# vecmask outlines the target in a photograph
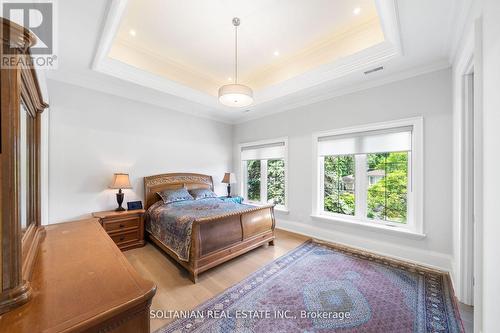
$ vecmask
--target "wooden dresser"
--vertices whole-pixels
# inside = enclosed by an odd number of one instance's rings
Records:
[[[98,212],[92,213],[93,217],[98,218],[103,228],[120,249],[123,251],[134,248],[145,246],[144,235],[144,223],[143,216],[146,210],[140,209],[142,210],[124,211],[110,211]]]
[[[31,282],[33,293],[32,300],[18,308],[0,316],[0,332],[18,333],[51,332],[111,332],[130,333],[149,332],[150,327],[149,308],[156,289],[155,283],[142,279],[115,244],[109,237],[96,219],[51,225],[45,227],[46,234],[40,245],[40,250],[33,269],[33,278]]]

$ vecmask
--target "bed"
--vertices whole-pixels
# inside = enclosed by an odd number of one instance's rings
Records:
[[[171,173],[144,177],[146,220],[146,232],[149,239],[186,269],[192,281],[196,283],[199,274],[207,270],[245,253],[264,244],[274,245],[275,228],[274,205],[258,206],[242,205],[231,202],[225,202],[217,198],[204,199],[164,205],[157,193],[167,189],[209,189],[213,191],[213,181],[211,176],[191,173]]]

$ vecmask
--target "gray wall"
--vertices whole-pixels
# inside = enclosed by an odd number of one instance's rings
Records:
[[[116,190],[108,189],[114,172],[125,172],[130,173],[133,190],[125,190],[125,202],[133,200],[143,200],[143,177],[166,172],[196,172],[213,175],[217,193],[225,194],[225,187],[220,182],[224,173],[231,169],[232,137],[232,129],[230,125],[188,115],[106,94],[56,81],[48,80],[51,104],[49,131],[49,224],[87,216],[91,212],[116,208]]]
[[[237,125],[234,129],[233,164],[235,172],[239,172],[238,144],[251,141],[287,136],[289,140],[289,214],[278,214],[278,224],[294,230],[305,232],[315,236],[381,253],[447,269],[451,267],[452,240],[451,236],[452,224],[452,98],[451,71],[447,69],[362,91]],[[421,115],[424,119],[424,231],[427,236],[423,239],[414,239],[362,229],[358,227],[320,221],[311,218],[313,182],[312,135],[315,132],[377,122],[407,118]]]

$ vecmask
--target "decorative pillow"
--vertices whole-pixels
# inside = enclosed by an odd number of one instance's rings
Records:
[[[195,200],[199,200],[200,199],[217,197],[217,196],[214,192],[209,189],[191,189],[193,190],[189,190],[189,192]]]
[[[161,198],[165,204],[171,203],[173,202],[189,200],[194,200],[194,199],[185,188],[180,188],[182,189],[166,190],[165,190],[161,192],[157,192],[157,193]]]

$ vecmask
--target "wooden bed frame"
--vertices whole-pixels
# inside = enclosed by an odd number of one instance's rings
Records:
[[[223,215],[195,220],[192,229],[190,254],[188,262],[183,261],[155,236],[147,232],[149,239],[174,259],[181,265],[188,270],[191,280],[196,284],[198,274],[258,247],[264,244],[274,245],[275,230],[274,204],[260,207],[252,207],[242,212],[233,212]],[[156,193],[168,189],[184,188],[191,189],[204,188],[213,190],[213,181],[211,176],[191,173],[171,173],[144,177],[145,197],[145,210],[161,199]]]

